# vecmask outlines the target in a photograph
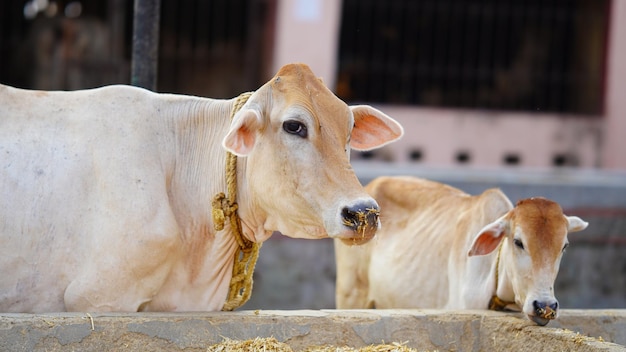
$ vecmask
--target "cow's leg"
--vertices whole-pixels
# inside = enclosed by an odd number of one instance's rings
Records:
[[[93,267],[84,270],[82,274],[71,282],[66,289],[64,295],[64,300],[66,311],[113,311],[134,312],[139,310],[140,306],[151,299],[166,279],[171,269],[171,261],[165,261],[159,265],[149,266],[145,265],[137,266],[126,271],[117,271],[93,270]],[[110,264],[114,267],[127,262],[124,260],[113,260]],[[131,271],[150,273],[140,277],[132,275]],[[146,252],[143,256],[151,256],[155,254]]]
[[[74,279],[67,288],[64,295],[65,311],[71,311],[94,312],[106,312],[115,311],[132,312],[137,311],[141,297],[129,297],[128,292],[121,292],[117,297],[113,296],[110,291],[103,287],[103,283],[111,281],[104,279],[93,281],[86,277]]]
[[[493,279],[489,274],[489,268],[481,270],[475,265],[469,265],[463,277],[459,279],[459,289],[455,295],[453,300],[451,299],[449,308],[454,309],[487,309],[489,305],[489,301],[494,291],[494,287],[495,283]],[[481,258],[479,259],[488,262],[488,258]]]
[[[145,223],[138,221],[119,223],[114,230],[100,232],[100,238],[93,241],[92,250],[79,273],[66,288],[64,295],[66,311],[137,311],[141,305],[152,299],[166,280],[176,260],[180,258],[181,244],[177,226],[173,216],[167,216],[153,219]],[[141,224],[140,228],[135,224]]]
[[[364,246],[350,246],[346,245],[339,240],[335,240],[335,245],[337,274],[336,285],[336,309],[349,309],[368,308],[369,282],[367,273],[367,269],[369,262],[364,254],[366,253]]]
[[[64,293],[64,303],[67,311],[120,311],[131,312],[138,311],[141,305],[151,300],[165,281],[172,267],[172,261],[162,253],[145,251],[133,257],[134,262],[125,256],[111,256],[107,262],[108,267],[103,266],[98,268],[91,265],[85,268],[79,276],[70,282]],[[138,263],[143,257],[150,263]],[[154,262],[157,257],[161,261],[158,263]]]

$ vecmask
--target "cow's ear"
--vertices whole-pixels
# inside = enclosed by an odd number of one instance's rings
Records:
[[[566,219],[568,223],[568,232],[576,232],[581,231],[587,228],[588,224],[589,223],[576,216],[565,216]]]
[[[354,125],[351,136],[350,145],[352,149],[364,151],[383,146],[400,138],[404,132],[402,126],[396,121],[387,115],[376,109],[367,105],[358,105],[354,106],[349,106],[354,116]]]
[[[261,116],[256,110],[250,109],[245,109],[239,111],[234,117],[229,130],[222,143],[223,147],[230,152],[238,156],[246,156],[251,152],[255,144],[258,131],[262,128],[263,122]]]
[[[481,255],[485,255],[494,251],[498,246],[504,237],[509,225],[508,214],[507,214],[482,228],[474,239],[467,256]]]

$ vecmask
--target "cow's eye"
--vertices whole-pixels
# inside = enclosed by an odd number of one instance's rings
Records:
[[[513,241],[516,247],[521,248],[519,249],[524,249],[524,246],[521,240],[517,239],[513,239],[515,240]]]
[[[569,243],[565,243],[564,247],[563,247],[562,251],[565,252],[566,248],[567,249],[569,245]]]
[[[306,126],[302,123],[298,121],[292,120],[288,120],[290,121],[285,121],[283,124],[283,129],[288,133],[297,135],[303,138],[307,138],[307,130]]]

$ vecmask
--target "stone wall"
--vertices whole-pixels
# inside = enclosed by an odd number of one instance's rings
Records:
[[[77,313],[31,314],[0,314],[0,351],[7,351],[208,351],[217,351],[220,347],[211,347],[228,339],[240,341],[272,337],[287,344],[296,352],[312,346],[347,346],[355,348],[384,343],[397,343],[422,351],[626,351],[626,310],[594,311],[563,311],[561,322],[555,322],[541,328],[520,315],[486,311],[476,311],[360,310],[343,311],[322,310],[268,311],[250,311],[199,313],[142,313],[124,314],[120,313],[98,314]]]

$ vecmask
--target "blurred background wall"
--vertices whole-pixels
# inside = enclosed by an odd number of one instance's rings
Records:
[[[379,150],[351,155],[362,183],[382,174],[411,174],[447,182],[473,193],[499,185],[513,200],[542,194],[560,202],[568,213],[590,220],[589,230],[571,237],[572,245],[565,256],[556,291],[566,307],[626,307],[626,95],[626,0],[161,0],[161,10],[157,91],[225,98],[262,86],[284,63],[299,61],[307,63],[339,97],[352,104],[370,103],[400,121],[407,131],[403,140]],[[24,88],[69,90],[129,82],[132,39],[133,0],[5,0],[0,3],[0,82]],[[255,278],[254,297],[244,308],[334,308],[334,261],[332,240],[299,241],[277,234],[264,245]]]

